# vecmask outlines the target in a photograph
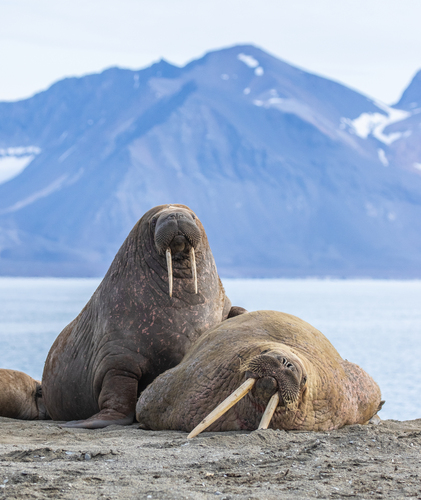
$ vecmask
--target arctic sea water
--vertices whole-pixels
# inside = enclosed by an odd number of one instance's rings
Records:
[[[384,419],[410,420],[421,417],[421,281],[353,280],[278,279],[268,280],[233,280],[227,279],[222,281],[233,304],[242,306],[249,310],[272,309],[293,314],[305,320],[323,332],[343,357],[363,367],[379,384],[386,403],[379,415]],[[21,370],[37,379],[41,378],[43,366],[48,350],[59,333],[81,310],[99,283],[99,279],[0,278],[0,367]]]

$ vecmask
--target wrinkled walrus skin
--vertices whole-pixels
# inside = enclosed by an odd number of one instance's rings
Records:
[[[41,383],[23,372],[9,369],[0,369],[0,416],[5,417],[26,420],[42,420],[48,418],[43,401],[41,387]]]
[[[269,427],[275,429],[315,431],[336,429],[348,424],[365,423],[377,413],[381,400],[380,389],[371,377],[358,366],[343,359],[322,333],[304,321],[294,316],[274,311],[257,311],[244,314],[226,321],[201,337],[178,366],[160,375],[140,396],[136,409],[136,416],[143,429],[191,431],[221,402],[250,377],[257,379],[253,389],[235,405],[209,427],[208,431],[256,430],[270,397],[278,390],[280,399]]]
[[[98,428],[113,424],[127,425],[133,422],[137,398],[142,390],[159,374],[179,363],[190,346],[203,333],[228,317],[231,305],[221,284],[203,226],[193,212],[185,205],[162,205],[149,210],[134,227],[118,252],[103,280],[81,313],[60,334],[51,348],[46,361],[42,381],[44,398],[48,413],[55,420],[73,420],[65,425],[72,427]],[[174,283],[172,297],[169,296],[169,282],[165,251],[166,247],[172,250]],[[191,247],[195,247],[197,272],[198,293],[196,293],[189,258]],[[159,232],[162,227],[171,229]]]

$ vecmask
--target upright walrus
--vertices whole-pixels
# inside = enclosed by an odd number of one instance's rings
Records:
[[[365,423],[375,415],[381,406],[380,389],[371,377],[358,366],[343,359],[323,334],[304,321],[294,316],[274,311],[255,311],[230,319],[202,336],[190,349],[181,363],[158,377],[140,396],[136,409],[136,416],[142,428],[192,431],[189,437],[193,437],[206,428],[212,431],[253,430],[270,426],[274,429],[317,431],[336,429],[348,424]],[[222,401],[218,408],[212,411]]]
[[[157,375],[179,363],[187,350],[202,334],[228,317],[231,306],[220,281],[203,226],[193,212],[185,205],[162,205],[149,210],[134,227],[118,252],[103,280],[81,313],[60,334],[51,348],[46,361],[42,381],[44,400],[49,415],[55,420],[75,420],[65,425],[72,427],[98,428],[113,424],[127,425],[133,422],[138,395]]]

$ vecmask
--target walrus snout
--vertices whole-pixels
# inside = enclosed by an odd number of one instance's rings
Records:
[[[254,357],[246,364],[246,376],[257,379],[256,383],[253,389],[253,394],[260,400],[266,402],[275,392],[279,392],[280,400],[280,406],[284,406],[288,409],[292,409],[296,405],[302,388],[305,383],[306,378],[302,368],[298,363],[291,361],[288,357],[273,353],[269,354],[261,354]]]
[[[179,212],[162,213],[155,222],[155,232],[154,237],[155,241],[155,245],[160,255],[164,255],[169,247],[173,253],[185,251],[189,251],[191,246],[196,250],[201,240],[201,233],[195,222],[195,218],[187,211]]]

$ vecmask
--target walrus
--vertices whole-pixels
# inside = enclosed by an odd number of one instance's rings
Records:
[[[365,371],[355,364],[343,359],[323,334],[308,323],[292,315],[274,311],[257,311],[243,314],[228,320],[203,335],[189,350],[180,364],[162,374],[141,394],[136,407],[136,418],[144,429],[192,431],[188,437],[193,437],[206,428],[212,431],[252,430],[270,427],[274,429],[316,431],[337,429],[348,424],[367,423],[382,406],[379,386]],[[218,408],[211,412],[222,401]]]
[[[41,383],[28,375],[20,371],[8,369],[0,369],[0,416],[5,417],[26,420],[44,419],[48,418],[42,396],[42,392]]]
[[[55,420],[69,420],[66,427],[100,428],[113,424],[130,425],[134,419],[136,402],[140,393],[157,375],[179,363],[187,350],[204,332],[220,323],[230,315],[231,303],[225,294],[203,226],[192,210],[183,205],[162,205],[149,210],[136,224],[119,250],[104,278],[83,310],[59,335],[52,346],[46,360],[42,380],[44,399],[48,414]],[[231,315],[240,313],[234,309]]]

